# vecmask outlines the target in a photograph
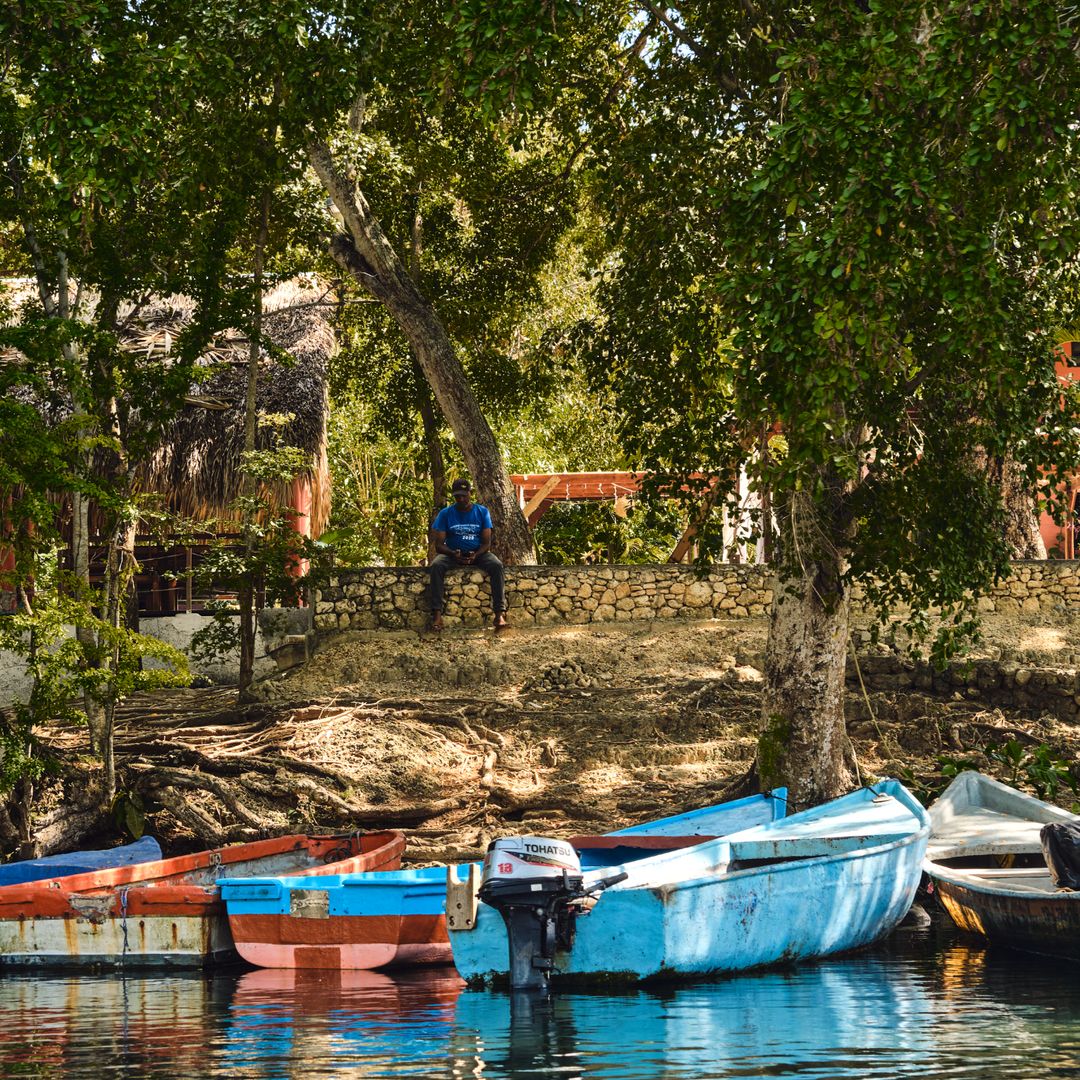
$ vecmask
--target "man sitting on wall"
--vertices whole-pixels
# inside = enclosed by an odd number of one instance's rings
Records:
[[[475,567],[489,575],[495,630],[507,626],[503,563],[490,551],[492,532],[492,521],[487,507],[472,502],[470,481],[460,478],[451,485],[453,505],[445,507],[436,516],[431,529],[436,555],[430,565],[430,607],[432,615],[431,629],[437,632],[443,629],[444,582],[447,570],[453,567]]]

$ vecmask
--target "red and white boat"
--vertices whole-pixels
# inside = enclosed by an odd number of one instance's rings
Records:
[[[341,835],[294,835],[225,847],[162,860],[15,885],[0,887],[0,965],[200,966],[236,955],[218,883],[220,879],[272,874],[311,877],[398,869],[404,848],[405,836],[396,831]]]

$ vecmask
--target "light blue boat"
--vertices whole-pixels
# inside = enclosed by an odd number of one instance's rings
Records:
[[[638,980],[735,972],[787,961],[822,956],[865,945],[887,934],[906,914],[914,897],[931,828],[927,812],[899,782],[890,779],[818,807],[712,841],[605,868],[583,868],[581,887],[570,884],[572,917],[555,916],[548,949],[522,960],[522,934],[515,930],[514,985],[525,986],[520,973],[529,967],[546,969],[544,980],[599,977]],[[509,934],[501,912],[479,899],[469,928],[449,929],[454,961],[461,976],[472,982],[506,978],[511,967]],[[595,907],[585,914],[580,896],[594,890]],[[519,926],[536,926],[539,913],[525,913]],[[522,898],[533,887],[527,882],[514,884]],[[468,888],[464,883],[450,886],[451,896]]]
[[[258,877],[220,880],[234,944],[241,957],[257,966],[269,968],[336,968],[344,970],[374,969],[391,965],[452,963],[446,925],[456,917],[447,918],[447,867],[303,877]],[[583,868],[600,870],[654,856],[656,852],[696,845],[700,839],[722,836],[783,818],[786,811],[786,789],[779,790],[649,822],[604,835],[575,838]],[[480,864],[457,868],[467,881],[478,882]]]

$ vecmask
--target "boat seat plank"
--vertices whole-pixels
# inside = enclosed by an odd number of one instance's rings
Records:
[[[1033,867],[1014,867],[1010,868],[996,867],[994,868],[948,868],[942,877],[960,884],[969,884],[974,887],[985,886],[1011,891],[1042,893],[1057,893],[1057,888],[1047,868]]]
[[[956,855],[1036,853],[1041,850],[1039,833],[1044,823],[1020,819],[994,810],[971,808],[953,818],[932,837],[928,853],[931,858],[942,857],[945,852]]]

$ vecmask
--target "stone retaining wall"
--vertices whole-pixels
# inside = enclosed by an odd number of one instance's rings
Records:
[[[704,579],[698,579],[691,568],[664,564],[639,566],[516,567],[507,571],[507,593],[512,623],[524,626],[683,618],[749,618],[766,616],[773,594],[773,579],[767,567],[719,565]],[[428,619],[426,569],[411,568],[368,568],[341,573],[316,594],[315,625],[319,631],[359,629],[423,629]],[[1002,614],[1050,612],[1080,603],[1080,562],[1052,561],[1017,562],[1012,576],[979,602],[982,610]],[[490,619],[490,597],[486,576],[475,570],[452,570],[446,577],[445,625],[479,627]],[[856,596],[855,617],[860,617]]]
[[[947,695],[958,695],[992,706],[1049,713],[1064,721],[1076,721],[1080,714],[1080,670],[1068,667],[1044,667],[1007,660],[979,659],[938,672],[928,663],[913,663],[894,655],[860,655],[858,671],[850,661],[847,674],[849,691],[848,707],[860,720],[869,718],[859,692],[859,675],[869,691],[909,690],[914,689]]]

